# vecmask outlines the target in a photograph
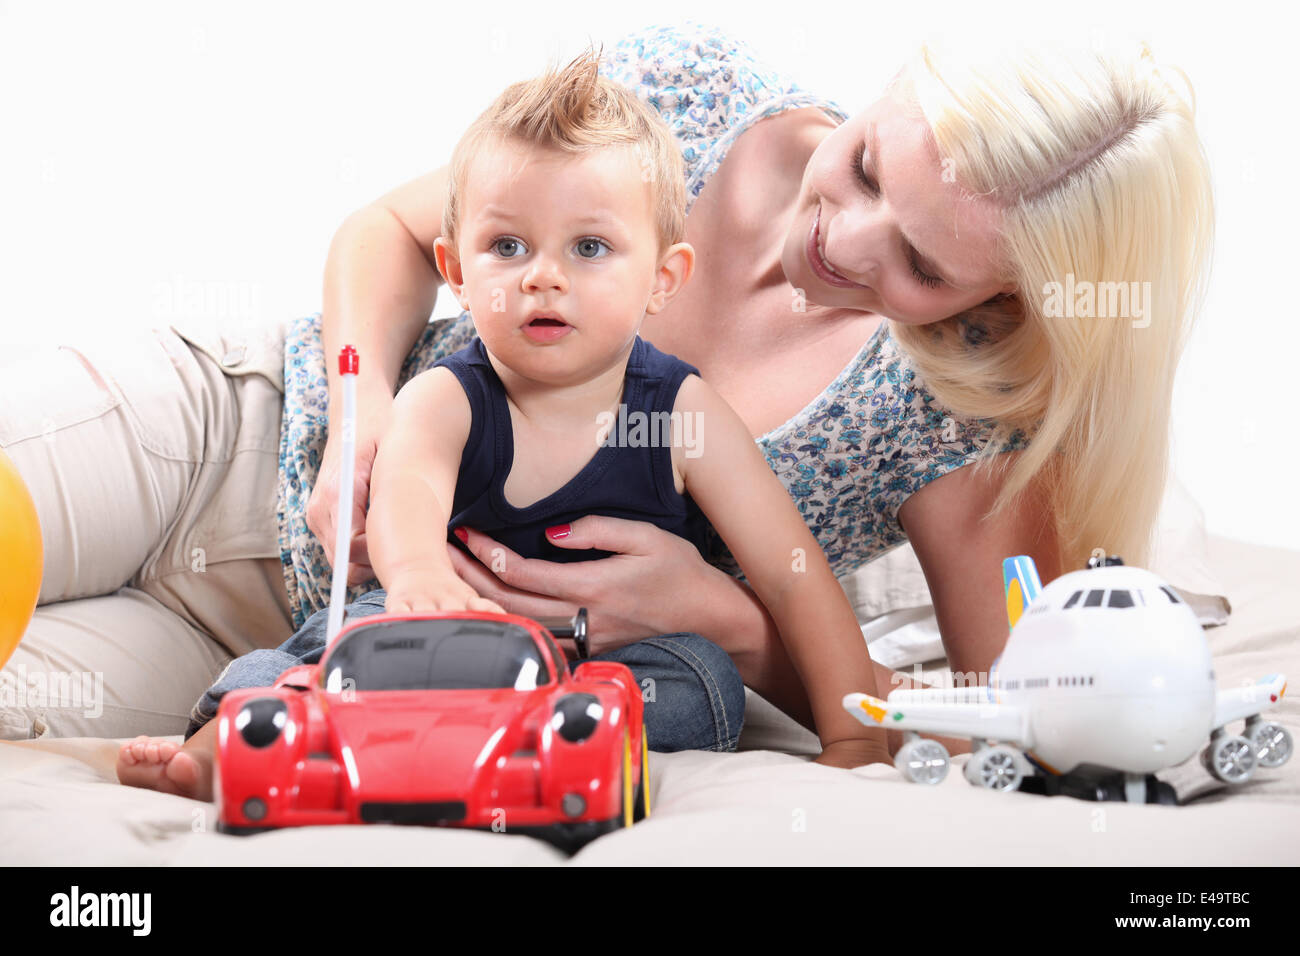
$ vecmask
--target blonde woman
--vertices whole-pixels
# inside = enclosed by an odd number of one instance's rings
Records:
[[[687,239],[699,255],[695,281],[641,330],[648,342],[694,365],[736,410],[797,504],[838,576],[909,540],[926,574],[951,668],[984,673],[1007,637],[999,563],[1007,554],[1031,554],[1045,581],[1081,564],[1096,546],[1143,561],[1164,479],[1173,373],[1204,277],[1213,220],[1207,168],[1183,79],[1138,46],[1106,55],[998,51],[969,58],[924,46],[875,103],[854,117],[760,63],[748,47],[724,31],[692,24],[640,30],[618,42],[601,71],[634,90],[669,122],[687,163]],[[348,217],[334,238],[326,266],[323,313],[291,323],[285,343],[284,412],[278,480],[279,541],[265,541],[264,555],[281,555],[293,629],[327,603],[340,449],[325,425],[340,403],[327,357],[347,341],[372,358],[362,366],[353,528],[363,529],[369,473],[397,388],[474,334],[470,315],[429,322],[439,281],[432,250],[447,215],[445,167],[400,187]],[[468,544],[478,563],[451,549],[457,572],[480,594],[515,612],[540,618],[588,606],[596,651],[660,633],[699,632],[727,650],[748,685],[807,723],[808,702],[772,623],[721,547],[707,561],[676,537],[641,524],[591,515],[573,522],[561,546],[614,551],[613,557],[569,564],[520,559],[471,529]],[[350,549],[351,600],[375,586],[362,533]],[[250,501],[276,496],[270,487],[247,488]],[[881,667],[880,688],[900,683]]]

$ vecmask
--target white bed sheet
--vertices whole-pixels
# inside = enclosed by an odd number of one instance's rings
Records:
[[[1275,771],[1262,771],[1243,788],[1209,790],[1180,807],[1140,806],[976,791],[960,775],[961,756],[944,783],[933,789],[905,783],[891,766],[838,771],[809,762],[811,736],[759,701],[748,713],[742,753],[651,755],[653,815],[635,828],[602,837],[571,859],[532,838],[436,829],[379,826],[308,828],[241,837],[217,834],[210,804],[117,785],[113,767],[118,741],[87,738],[0,742],[0,863],[116,865],[619,864],[946,864],[1295,865],[1300,862],[1300,758]],[[1292,596],[1300,579],[1300,553],[1212,538],[1210,562],[1234,608],[1230,624],[1207,631],[1221,687],[1278,671],[1300,675],[1300,617]],[[1187,794],[1211,785],[1203,770],[1190,765],[1167,776]],[[1300,702],[1291,694],[1272,714],[1300,737]]]

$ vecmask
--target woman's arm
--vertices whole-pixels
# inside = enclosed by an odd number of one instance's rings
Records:
[[[374,578],[364,529],[371,467],[391,413],[396,385],[403,363],[429,318],[441,279],[432,262],[432,243],[440,231],[447,172],[445,167],[398,188],[347,217],[332,240],[325,268],[321,334],[328,382],[329,418],[334,422],[341,407],[341,381],[334,361],[344,343],[355,345],[361,358],[357,384],[358,406],[352,520],[354,535],[350,549],[348,583],[353,586]],[[337,520],[340,443],[331,429],[306,512],[307,525],[320,542],[331,565]]]
[[[1000,515],[984,520],[999,492],[1005,471],[1015,453],[1006,453],[989,469],[966,466],[941,476],[910,496],[899,509],[899,520],[907,534],[927,580],[951,671],[986,684],[989,670],[1007,640],[1008,626],[1001,568],[1005,557],[1026,554],[1033,557],[1044,585],[1062,573],[1061,558],[1047,497],[1041,488],[1030,489]]]
[[[403,363],[430,317],[442,279],[433,261],[432,244],[440,233],[448,171],[445,166],[397,188],[348,216],[333,237],[325,267],[322,320],[322,338],[327,358],[336,355],[343,344],[353,344],[363,358],[358,379],[358,390],[371,387],[385,392],[391,401]],[[330,414],[341,405],[341,383],[335,370],[327,360],[330,388]]]

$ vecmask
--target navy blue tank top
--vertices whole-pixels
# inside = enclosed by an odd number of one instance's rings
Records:
[[[505,390],[479,338],[433,365],[449,367],[464,388],[472,410],[472,423],[461,459],[447,540],[467,551],[449,531],[463,525],[488,535],[522,556],[564,562],[584,561],[609,556],[610,552],[597,549],[564,549],[549,542],[544,529],[595,514],[648,522],[690,541],[704,556],[708,522],[690,497],[675,491],[669,436],[680,434],[675,420],[671,433],[667,424],[682,380],[698,370],[674,356],[661,352],[637,336],[629,356],[618,420],[610,423],[608,438],[585,467],[559,490],[526,507],[516,508],[505,499],[504,486],[514,460],[513,430]]]

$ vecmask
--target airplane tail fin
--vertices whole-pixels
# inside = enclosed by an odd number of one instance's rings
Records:
[[[1026,555],[1004,558],[1003,567],[1004,590],[1009,626],[1013,629],[1027,605],[1036,598],[1041,590],[1041,583],[1033,559]]]

